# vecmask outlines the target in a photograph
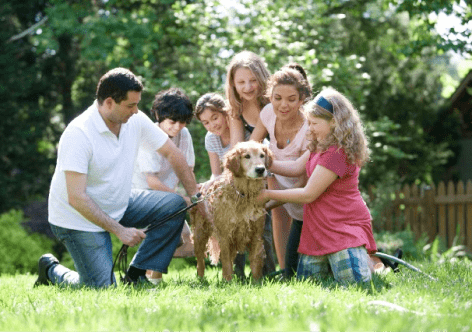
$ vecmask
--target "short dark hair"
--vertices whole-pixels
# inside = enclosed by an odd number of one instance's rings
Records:
[[[171,89],[161,91],[156,95],[151,110],[151,112],[159,123],[167,119],[174,121],[190,123],[193,117],[193,106],[189,98],[181,88],[169,88]]]
[[[97,86],[96,97],[98,101],[99,105],[102,105],[103,101],[109,97],[110,97],[117,103],[119,103],[127,98],[128,91],[132,91],[141,92],[143,89],[143,85],[139,79],[128,69],[118,67],[111,70],[102,76]]]

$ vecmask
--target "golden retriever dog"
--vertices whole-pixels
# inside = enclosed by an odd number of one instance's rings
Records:
[[[224,170],[222,174],[206,187],[201,189],[202,196],[208,196],[205,202],[208,220],[194,209],[191,212],[195,253],[197,260],[197,273],[200,278],[204,276],[206,254],[210,253],[212,264],[216,264],[221,258],[223,277],[228,281],[232,279],[233,269],[233,262],[238,252],[248,251],[252,276],[256,280],[261,278],[263,262],[265,255],[262,236],[265,222],[265,210],[263,205],[256,204],[255,199],[262,189],[266,188],[266,178],[273,159],[272,153],[265,145],[252,141],[239,143],[226,154],[223,163]]]

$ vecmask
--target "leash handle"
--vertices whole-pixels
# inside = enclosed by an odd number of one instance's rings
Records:
[[[115,266],[118,264],[120,267],[119,271],[120,275],[120,279],[122,279],[126,276],[127,260],[127,250],[129,246],[125,244],[123,244],[113,263],[111,273],[111,284],[113,284],[113,279]],[[197,194],[191,197],[192,204],[161,220],[157,223],[152,224],[143,229],[144,233],[146,233],[155,228],[163,222],[167,221],[197,205],[200,202],[204,201],[205,197],[201,198],[201,193],[197,193]],[[122,277],[122,271],[125,274]]]

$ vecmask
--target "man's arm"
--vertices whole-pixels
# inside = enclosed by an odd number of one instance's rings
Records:
[[[115,235],[125,244],[129,246],[134,246],[140,243],[146,236],[144,232],[135,228],[127,228],[123,226],[106,214],[86,192],[86,188],[87,174],[70,171],[66,171],[65,174],[68,197],[69,204],[87,219],[107,231]]]
[[[191,169],[188,165],[186,160],[182,153],[169,138],[164,145],[156,151],[166,158],[172,166],[173,169],[183,186],[186,191],[188,196],[196,195],[197,191],[197,186],[196,182],[195,177]]]

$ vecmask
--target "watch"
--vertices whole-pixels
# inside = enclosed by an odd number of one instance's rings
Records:
[[[201,197],[201,193],[199,192],[197,193],[196,194],[191,196],[190,199],[190,200],[192,203],[196,203],[198,202],[200,197]]]

